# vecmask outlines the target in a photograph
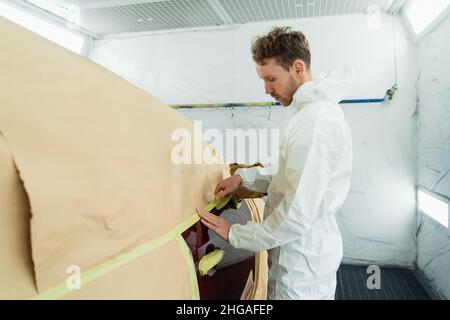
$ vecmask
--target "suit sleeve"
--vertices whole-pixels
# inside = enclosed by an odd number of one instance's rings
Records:
[[[240,175],[242,179],[242,186],[254,192],[267,193],[270,184],[272,179],[272,175],[264,168],[258,167],[252,167],[254,168],[239,169],[234,173]]]

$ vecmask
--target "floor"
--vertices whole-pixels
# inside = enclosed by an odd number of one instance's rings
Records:
[[[367,282],[368,278],[374,273],[368,273],[366,266],[358,266],[342,265],[338,271],[338,276],[336,294],[336,300],[432,300],[432,297],[428,291],[417,278],[412,270],[395,268],[381,268],[380,273],[380,289],[368,289]]]

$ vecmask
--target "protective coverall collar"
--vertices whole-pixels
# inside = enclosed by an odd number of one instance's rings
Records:
[[[354,78],[354,73],[353,69],[347,66],[342,66],[334,69],[327,74],[320,74],[317,78],[302,85],[299,88],[295,94],[290,107],[302,108],[306,102],[321,100],[329,100],[335,103],[339,103],[349,91]]]

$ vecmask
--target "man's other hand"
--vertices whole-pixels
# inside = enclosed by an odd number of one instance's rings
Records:
[[[227,196],[237,191],[237,190],[240,186],[242,182],[242,178],[238,175],[234,175],[218,183],[214,192],[216,199],[221,200]]]
[[[219,237],[228,242],[228,237],[231,226],[226,220],[213,214],[205,212],[201,209],[197,209],[197,213],[200,217],[201,218],[201,222],[207,227],[215,232]]]

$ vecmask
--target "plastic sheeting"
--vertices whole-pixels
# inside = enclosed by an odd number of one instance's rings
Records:
[[[248,139],[245,142],[244,148],[239,148],[237,137],[234,142],[234,152],[229,152],[227,146],[220,146],[221,141],[211,139],[211,146],[216,149],[223,148],[223,155],[227,163],[240,163],[253,164],[259,161],[267,165],[271,164],[274,157],[277,157],[277,152],[273,149],[279,146],[281,125],[286,117],[286,109],[282,107],[257,107],[243,108],[238,108],[194,109],[178,109],[179,112],[198,125],[201,125],[204,133],[211,129],[219,130],[225,143],[227,139],[227,131],[231,134],[235,134],[239,130],[257,130],[256,139],[254,139],[254,143]],[[261,146],[264,145],[264,150]]]
[[[450,195],[450,75],[450,15],[430,34],[419,43],[419,70],[417,83],[419,92],[418,99],[417,119],[419,134],[419,156],[418,185],[449,199]],[[438,291],[448,299],[450,299],[450,231],[423,213],[419,211],[418,232],[417,241],[418,249],[417,264]]]

